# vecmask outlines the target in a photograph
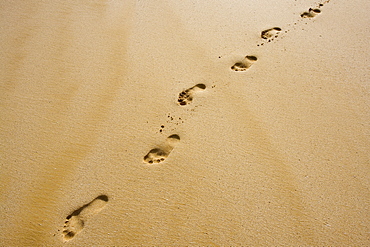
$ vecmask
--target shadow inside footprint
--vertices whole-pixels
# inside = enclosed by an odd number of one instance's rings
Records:
[[[282,29],[278,27],[273,27],[275,28],[272,28],[265,30],[261,32],[261,38],[266,39],[274,38],[274,37],[276,38],[278,34],[279,34]]]
[[[164,161],[169,155],[173,149],[180,140],[180,137],[176,134],[175,134],[168,137],[167,138],[166,143],[163,148],[155,148],[150,150],[146,156],[145,154],[143,161],[148,164],[158,164]]]
[[[155,149],[150,150],[148,154],[144,157],[144,161],[147,163],[151,164],[155,163],[159,163],[165,160],[166,157],[167,159],[168,154],[164,150],[157,148],[153,148]]]
[[[314,9],[310,8],[308,12],[305,12],[301,14],[301,17],[304,18],[312,18],[316,16],[317,14],[321,13],[321,10],[319,9]]]
[[[181,92],[178,97],[178,104],[182,106],[183,106],[187,105],[191,103],[193,99],[194,93],[198,91],[202,91],[206,89],[206,85],[204,84],[196,84],[196,85]]]
[[[105,195],[101,195],[99,196],[89,203],[84,205],[67,216],[63,230],[63,237],[65,241],[68,241],[75,237],[75,235],[82,231],[84,227],[86,220],[87,220],[102,210],[105,206],[108,201],[108,197]]]
[[[231,65],[231,70],[236,71],[245,71],[250,68],[253,64],[253,63],[257,61],[257,57],[255,56],[251,56],[247,55],[242,61],[235,63],[232,67]]]

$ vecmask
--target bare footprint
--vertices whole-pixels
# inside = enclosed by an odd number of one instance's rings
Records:
[[[321,10],[319,9],[314,9],[310,8],[308,12],[305,12],[301,14],[301,17],[304,18],[312,18],[316,16],[317,14],[321,13]]]
[[[265,30],[261,32],[261,38],[266,39],[276,38],[279,33],[280,33],[282,29],[278,27],[273,27],[275,28],[272,28]]]
[[[194,93],[198,91],[202,91],[206,89],[206,85],[204,84],[198,84],[194,86],[179,93],[178,102],[179,105],[184,106],[192,102]]]
[[[163,162],[169,155],[176,145],[180,140],[180,137],[175,134],[168,137],[164,146],[160,148],[155,148],[149,151],[149,153],[145,156],[143,161],[148,164],[152,164],[156,163],[157,164]]]
[[[82,231],[87,220],[88,220],[95,215],[101,211],[106,205],[108,201],[108,197],[106,195],[103,195],[99,196],[89,203],[76,210],[71,214],[67,216],[63,230],[63,237],[65,241],[68,241],[75,237],[75,235],[76,235]]]
[[[257,57],[248,55],[240,62],[235,63],[231,68],[231,70],[236,71],[245,71],[250,68],[253,64],[253,63],[257,61]]]

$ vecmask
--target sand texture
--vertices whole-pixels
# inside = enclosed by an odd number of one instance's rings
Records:
[[[0,2],[0,64],[0,189],[1,203],[0,246],[370,246],[370,97],[369,54],[370,1],[364,0],[265,0],[205,1],[147,0],[35,1],[5,0]]]

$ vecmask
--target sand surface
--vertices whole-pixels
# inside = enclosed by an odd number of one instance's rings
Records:
[[[329,1],[297,0],[175,1],[110,0],[76,1],[5,1],[0,2],[0,64],[0,187],[1,203],[0,246],[322,246],[370,246],[370,135],[369,16],[370,2],[365,0],[333,0]],[[260,37],[264,30],[267,38]]]

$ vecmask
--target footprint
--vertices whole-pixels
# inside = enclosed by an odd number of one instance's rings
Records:
[[[321,10],[319,9],[314,9],[310,8],[308,12],[305,12],[301,14],[301,17],[304,18],[312,18],[316,16],[317,14],[321,13]]]
[[[176,145],[180,140],[180,137],[176,134],[175,134],[168,137],[164,146],[160,148],[155,148],[149,151],[149,153],[145,156],[143,161],[148,164],[152,164],[156,163],[157,164],[163,162],[169,155]]]
[[[272,28],[265,30],[261,32],[261,38],[266,39],[276,38],[278,34],[279,34],[282,29],[278,27],[273,27],[275,28]]]
[[[198,91],[202,91],[205,90],[206,86],[205,84],[198,84],[194,86],[179,93],[178,102],[179,105],[184,106],[191,103],[192,102],[194,93]]]
[[[257,61],[257,57],[253,56],[247,56],[240,62],[238,62],[234,64],[231,68],[233,71],[245,71],[250,68],[253,64],[253,63]]]
[[[106,195],[102,195],[100,196],[99,196],[89,203],[76,210],[71,214],[66,217],[66,219],[63,231],[63,237],[65,241],[68,241],[75,237],[76,235],[82,231],[87,220],[88,220],[101,211],[106,205],[108,201],[108,197]]]

